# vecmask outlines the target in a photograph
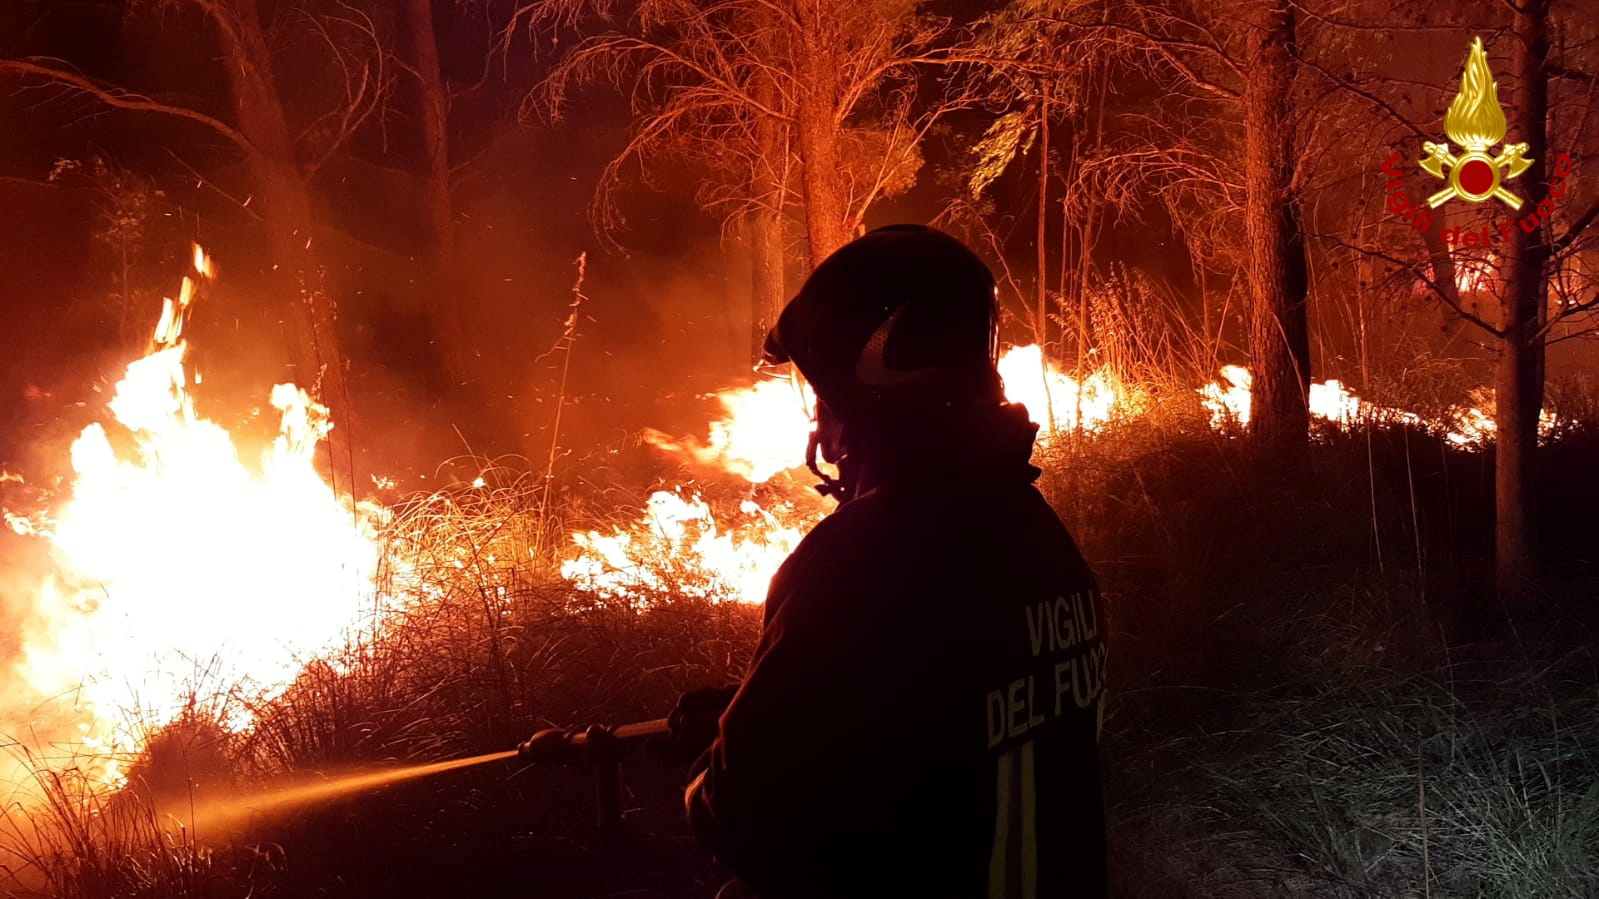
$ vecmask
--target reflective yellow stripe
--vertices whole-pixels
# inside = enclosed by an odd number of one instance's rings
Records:
[[[1009,836],[1011,796],[1013,781],[1014,754],[1007,752],[1000,756],[997,767],[996,797],[997,801],[994,838],[989,866],[989,899],[1007,899],[1008,840]]]
[[[1038,885],[1038,866],[1036,828],[1036,787],[1034,757],[1034,742],[1029,740],[1021,746],[1021,819],[1022,835],[1021,856],[1022,872],[1021,899],[1037,899]]]

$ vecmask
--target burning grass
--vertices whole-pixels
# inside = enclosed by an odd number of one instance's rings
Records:
[[[127,897],[270,895],[271,875],[282,863],[270,844],[204,839],[161,809],[180,792],[170,780],[180,774],[187,785],[208,777],[232,779],[236,776],[226,749],[230,735],[213,716],[192,714],[166,724],[151,736],[142,755],[132,763],[129,777],[122,789],[107,790],[97,767],[38,758],[21,746],[9,747],[17,769],[29,772],[25,782],[14,785],[0,817],[0,888],[7,896],[118,899]]]
[[[1481,525],[1467,495],[1481,461],[1417,430],[1331,431],[1314,448],[1305,471],[1270,474],[1256,468],[1242,445],[1209,431],[1198,408],[1187,417],[1116,427],[1080,441],[1059,441],[1040,454],[1052,492],[1098,565],[1114,610],[1122,699],[1106,726],[1117,846],[1143,860],[1118,867],[1129,895],[1183,895],[1174,884],[1197,885],[1208,895],[1385,895],[1431,887],[1454,894],[1516,895],[1515,882],[1547,886],[1546,895],[1581,895],[1596,858],[1591,747],[1599,744],[1590,670],[1529,671],[1495,687],[1446,662],[1435,607],[1462,588],[1451,572],[1474,552],[1457,537]],[[645,590],[606,596],[559,577],[559,563],[579,548],[548,535],[610,531],[632,524],[631,504],[604,494],[594,507],[623,506],[612,518],[586,518],[576,503],[545,509],[542,481],[485,464],[483,479],[396,505],[378,564],[388,623],[310,664],[278,694],[249,706],[250,729],[205,731],[204,752],[156,753],[129,775],[140,786],[109,815],[62,784],[44,817],[51,840],[16,841],[44,896],[257,895],[485,888],[514,874],[563,897],[636,887],[646,873],[554,847],[585,840],[587,783],[565,771],[534,778],[491,766],[257,819],[221,834],[175,828],[188,803],[303,780],[310,772],[360,770],[503,750],[542,725],[649,718],[664,713],[681,689],[736,678],[754,642],[760,607],[704,595],[703,581],[681,580],[684,547],[667,539],[639,557],[657,579]],[[686,857],[670,774],[642,760],[629,768],[641,809],[656,816],[647,840]],[[361,859],[395,857],[400,848],[480,873],[447,881],[428,864],[403,862],[404,877]],[[517,833],[542,847],[514,862],[486,859],[471,842],[506,848]],[[703,484],[710,507],[725,513],[751,495],[749,486]],[[1372,520],[1383,541],[1385,575],[1373,569]]]
[[[808,424],[803,393],[779,381],[719,394],[724,413],[703,440],[648,433],[645,442],[684,461],[681,481],[635,492],[556,490],[552,479],[484,459],[476,480],[379,508],[350,503],[323,484],[310,461],[329,424],[325,411],[287,384],[272,393],[285,427],[258,465],[246,465],[229,434],[197,414],[182,364],[181,321],[195,289],[189,282],[158,328],[155,352],[130,366],[105,423],[85,431],[73,449],[78,477],[67,505],[50,516],[7,516],[13,529],[51,540],[59,568],[40,593],[21,671],[34,693],[61,697],[67,730],[36,734],[35,745],[66,743],[64,758],[22,749],[31,795],[6,809],[12,890],[59,897],[298,894],[459,891],[461,867],[482,866],[485,887],[504,871],[443,837],[418,850],[459,861],[435,886],[361,863],[447,825],[494,843],[530,829],[508,794],[565,802],[548,782],[534,788],[489,765],[352,799],[328,790],[323,810],[285,810],[196,832],[194,812],[330,771],[360,771],[502,752],[541,726],[656,718],[687,688],[735,680],[754,646],[766,582],[824,509],[798,465]],[[1479,686],[1463,691],[1449,648],[1457,613],[1482,599],[1472,582],[1491,523],[1482,406],[1427,417],[1365,401],[1334,380],[1312,386],[1317,440],[1297,464],[1272,468],[1233,438],[1248,408],[1247,371],[1199,388],[1175,373],[1095,371],[1073,380],[1026,346],[1005,354],[1006,386],[1044,425],[1037,454],[1045,488],[1094,562],[1111,601],[1121,704],[1109,732],[1112,798],[1124,844],[1140,845],[1130,822],[1178,819],[1250,846],[1257,861],[1212,873],[1166,835],[1148,853],[1181,860],[1174,881],[1213,883],[1221,895],[1258,881],[1284,891],[1363,895],[1416,887],[1494,895],[1521,881],[1557,894],[1589,888],[1596,857],[1592,760],[1571,747],[1597,745],[1592,697],[1572,677],[1517,680],[1548,695],[1548,720]],[[1583,390],[1560,390],[1545,453],[1565,479],[1552,507],[1592,493]],[[601,880],[630,887],[630,871],[590,857],[560,895],[594,895]],[[584,810],[569,802],[532,829],[547,844],[573,838]],[[655,795],[660,841],[682,839],[674,776]],[[1585,509],[1550,529],[1562,547],[1587,547],[1594,536]],[[1160,894],[1128,865],[1132,895]],[[1146,760],[1157,777],[1129,779]],[[1415,776],[1417,810],[1403,787]]]
[[[355,631],[346,643],[305,660],[297,677],[267,694],[188,685],[191,715],[138,732],[143,752],[128,769],[120,791],[95,778],[100,759],[80,749],[73,761],[26,759],[35,789],[8,808],[0,846],[13,857],[8,888],[26,895],[81,897],[201,895],[259,896],[284,887],[283,873],[243,847],[267,847],[306,818],[305,802],[228,818],[194,817],[195,811],[331,772],[368,771],[506,749],[541,727],[576,722],[618,722],[662,714],[684,689],[737,677],[754,642],[760,609],[665,589],[648,604],[576,590],[536,556],[542,535],[558,525],[543,503],[538,481],[486,466],[482,483],[419,496],[397,507],[380,544],[378,605],[386,610],[382,627]],[[671,559],[640,557],[666,571]],[[489,778],[504,780],[510,770],[501,763]],[[222,726],[244,717],[248,728]],[[434,810],[452,800],[434,798]]]
[[[341,497],[322,480],[313,458],[332,425],[328,411],[291,383],[274,386],[269,399],[281,427],[254,461],[228,431],[196,410],[183,335],[186,314],[213,270],[198,246],[177,299],[166,299],[147,354],[129,364],[107,403],[108,416],[85,427],[71,446],[72,480],[63,494],[30,518],[7,512],[13,530],[43,539],[51,573],[30,592],[8,704],[32,703],[23,719],[30,734],[50,743],[66,743],[98,766],[91,776],[111,788],[123,782],[122,762],[142,749],[143,732],[194,712],[197,681],[220,683],[224,692],[266,699],[292,679],[305,659],[337,644],[354,629],[378,624],[367,612],[383,509]],[[229,701],[208,706],[224,727],[241,731],[251,724],[243,706]]]

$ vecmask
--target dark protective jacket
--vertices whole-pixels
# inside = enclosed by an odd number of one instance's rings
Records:
[[[1071,536],[1033,484],[1039,473],[1029,462],[1035,428],[1018,405],[984,412],[890,461],[875,487],[841,506],[809,534],[773,578],[762,633],[749,673],[722,717],[719,732],[686,796],[691,826],[713,853],[763,899],[795,897],[1097,897],[1105,895],[1105,836],[1097,747],[1104,706],[1105,620],[1096,585]]]

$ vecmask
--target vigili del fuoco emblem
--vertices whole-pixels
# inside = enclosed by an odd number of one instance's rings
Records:
[[[1503,139],[1507,128],[1504,112],[1497,99],[1497,85],[1493,80],[1481,39],[1477,36],[1471,46],[1458,93],[1448,109],[1445,124],[1448,138],[1465,151],[1458,156],[1450,153],[1449,144],[1423,143],[1426,156],[1420,160],[1420,167],[1438,178],[1448,180],[1449,186],[1428,197],[1428,206],[1434,208],[1455,197],[1480,203],[1491,197],[1498,198],[1513,210],[1518,210],[1524,201],[1503,186],[1503,181],[1517,178],[1533,161],[1523,155],[1529,150],[1526,143],[1508,144],[1495,157],[1487,152]]]

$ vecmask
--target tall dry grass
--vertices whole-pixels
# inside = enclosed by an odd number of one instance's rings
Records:
[[[137,775],[128,788],[112,794],[81,768],[63,767],[24,755],[19,761],[32,775],[28,782],[18,785],[0,815],[0,891],[9,896],[90,899],[160,899],[167,897],[214,899],[273,895],[274,876],[283,862],[269,842],[200,841],[195,833],[160,811],[155,796],[142,787]]]
[[[1345,669],[1334,679],[1302,679],[1239,694],[1229,725],[1177,735],[1162,749],[1188,759],[1164,774],[1163,801],[1123,810],[1124,818],[1171,829],[1166,841],[1181,856],[1203,852],[1210,862],[1155,866],[1156,876],[1146,870],[1135,891],[1150,895],[1208,895],[1587,897],[1599,891],[1599,710],[1594,694],[1594,658],[1581,654],[1544,668],[1501,660],[1406,677],[1384,667]],[[1465,671],[1476,668],[1480,680],[1465,683]],[[1148,847],[1148,833],[1131,838]]]
[[[1473,642],[1469,661],[1449,610],[1481,601],[1472,572],[1484,558],[1491,465],[1430,435],[1389,425],[1321,431],[1300,463],[1275,470],[1208,424],[1209,415],[1174,374],[1161,411],[1089,436],[1060,435],[1035,457],[1045,470],[1043,484],[1097,567],[1109,601],[1115,704],[1107,724],[1109,794],[1119,877],[1128,895],[1581,895],[1594,887],[1596,790],[1590,753],[1599,742],[1591,669],[1515,642]],[[646,559],[662,589],[646,599],[610,599],[576,591],[555,574],[539,478],[485,464],[485,483],[416,496],[396,509],[373,611],[386,625],[307,665],[296,682],[270,700],[248,703],[254,726],[234,735],[191,724],[186,752],[152,753],[136,773],[147,789],[107,802],[41,770],[51,802],[7,821],[14,882],[42,896],[237,896],[320,891],[356,896],[392,880],[437,884],[369,861],[393,855],[424,867],[428,856],[494,871],[514,839],[519,866],[551,896],[581,896],[603,877],[684,877],[661,859],[632,871],[590,854],[560,855],[554,847],[582,844],[589,808],[584,782],[487,771],[392,790],[219,835],[188,833],[162,814],[192,791],[253,788],[313,772],[454,758],[506,748],[540,727],[663,715],[683,689],[737,678],[756,639],[760,609],[688,597],[675,590],[681,559]],[[558,532],[632,519],[643,497],[608,494],[563,503]],[[662,852],[688,856],[668,772],[642,802]],[[1577,485],[1588,452],[1575,431],[1549,450]],[[1509,652],[1497,685],[1481,661]]]

